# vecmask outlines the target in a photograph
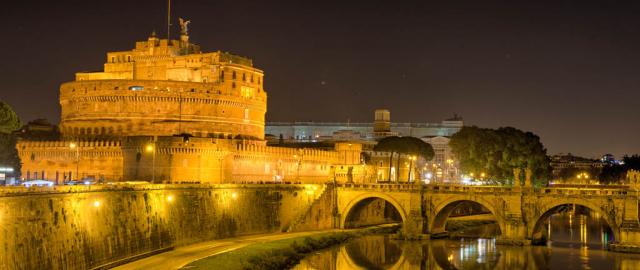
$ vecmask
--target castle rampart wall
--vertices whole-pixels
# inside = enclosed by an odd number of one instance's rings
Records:
[[[20,141],[17,145],[18,152],[22,162],[22,177],[26,180],[47,180],[52,181],[58,184],[71,180],[88,179],[110,181],[122,181],[123,163],[123,157],[121,149],[121,143],[118,141]]]

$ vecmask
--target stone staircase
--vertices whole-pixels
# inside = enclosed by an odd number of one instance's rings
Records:
[[[315,198],[313,202],[310,203],[308,208],[296,218],[286,230],[286,232],[302,231],[306,230],[321,229],[325,229],[314,224],[311,228],[303,228],[304,225],[311,225],[306,221],[312,221],[313,217],[314,211],[320,211],[326,207],[325,211],[330,211],[327,213],[331,214],[330,210],[331,208],[331,203],[327,204],[326,202],[331,200],[332,193],[334,186],[325,184],[320,191],[320,195]]]

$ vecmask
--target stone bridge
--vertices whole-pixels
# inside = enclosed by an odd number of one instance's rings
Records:
[[[477,203],[490,211],[494,216],[501,232],[498,241],[505,243],[527,244],[542,237],[541,226],[549,216],[557,212],[564,206],[582,206],[596,213],[605,220],[611,229],[618,246],[640,246],[640,225],[638,217],[638,191],[625,187],[611,188],[603,187],[569,188],[552,187],[544,188],[522,187],[441,185],[387,184],[342,184],[335,187],[335,206],[337,227],[344,228],[352,227],[350,220],[357,206],[377,198],[385,201],[393,206],[402,220],[405,233],[409,235],[429,234],[433,236],[444,232],[447,219],[454,209],[462,202]]]

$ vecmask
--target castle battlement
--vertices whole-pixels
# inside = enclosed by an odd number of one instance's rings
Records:
[[[22,140],[17,143],[17,149],[25,147],[32,149],[43,148],[49,149],[54,148],[66,148],[70,149],[73,148],[69,145],[75,144],[73,147],[85,148],[89,147],[90,148],[121,148],[121,142],[116,140],[110,141],[104,141],[100,140],[92,141],[30,141]]]
[[[315,160],[338,160],[338,152],[334,151],[330,151],[307,148],[299,148],[277,147],[245,143],[241,144],[238,144],[236,148],[236,157],[270,157],[288,160],[306,160],[310,161]]]

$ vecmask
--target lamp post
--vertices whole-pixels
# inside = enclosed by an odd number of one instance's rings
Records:
[[[155,167],[156,149],[156,142],[154,139],[153,143],[148,143],[145,149],[146,151],[147,152],[152,154],[152,183],[155,183]]]
[[[300,168],[303,157],[302,152],[298,155],[299,154],[294,155],[294,159],[295,158],[297,162],[296,175],[296,182],[300,182]]]
[[[75,149],[76,153],[76,176],[77,180],[80,180],[79,175],[79,146],[77,143],[73,142],[72,141],[69,145],[70,149]]]

